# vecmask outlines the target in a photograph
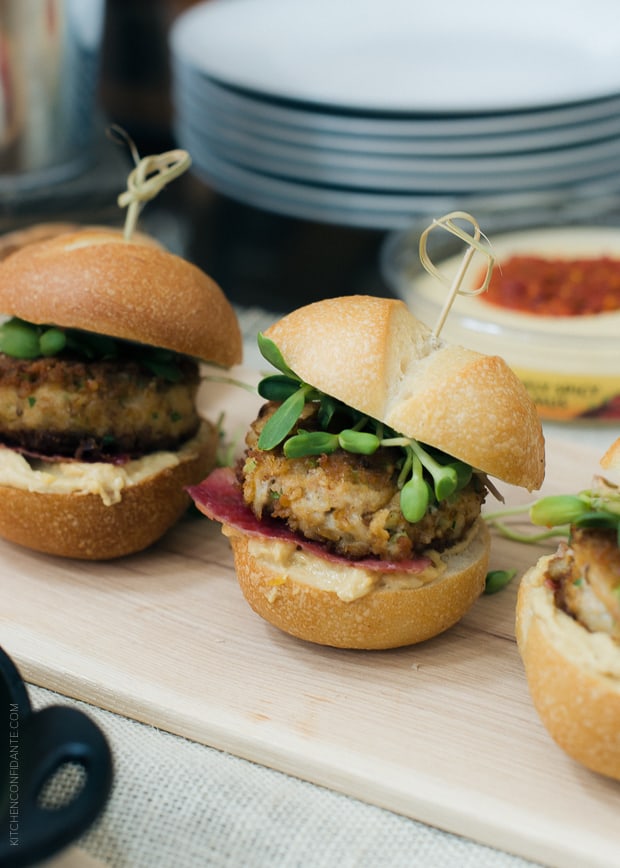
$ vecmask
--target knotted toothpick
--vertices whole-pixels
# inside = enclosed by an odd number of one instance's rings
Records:
[[[489,285],[495,258],[490,249],[479,240],[483,238],[488,241],[481,231],[477,220],[467,212],[455,211],[433,220],[432,224],[425,229],[420,238],[419,247],[419,254],[421,263],[428,273],[436,277],[443,283],[450,286],[449,292],[438,320],[432,333],[437,339],[457,294],[475,296],[485,291]],[[427,251],[427,240],[430,233],[434,228],[441,228],[456,236],[468,245],[458,270],[452,281],[437,268],[432,261]],[[487,271],[481,287],[464,289],[461,286],[468,268],[476,251],[484,255],[488,259]],[[456,219],[468,222],[473,228],[473,234],[469,234],[466,230],[454,222]]]
[[[140,158],[134,143],[125,131],[115,125],[109,132],[124,140],[129,146],[135,166],[127,178],[127,190],[118,196],[117,202],[120,207],[127,207],[127,212],[124,229],[124,239],[129,241],[135,229],[140,212],[145,203],[154,198],[166,185],[186,171],[191,164],[191,157],[186,150],[176,149],[159,154]]]

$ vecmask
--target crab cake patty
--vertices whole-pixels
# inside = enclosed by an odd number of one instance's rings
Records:
[[[133,456],[161,449],[174,449],[196,432],[200,421],[195,405],[195,398],[199,382],[198,366],[192,359],[184,359],[179,363],[180,379],[174,383],[156,375],[135,361],[83,361],[60,356],[30,360],[19,360],[0,353],[0,443],[33,452],[77,458],[82,461],[97,460],[104,456]]]
[[[290,528],[309,539],[324,543],[332,551],[353,559],[374,556],[389,560],[404,560],[430,548],[442,550],[463,538],[479,516],[485,493],[483,485],[474,477],[464,489],[439,504],[433,504],[422,519],[414,524],[407,521],[400,510],[398,484],[400,449],[381,448],[371,456],[350,453],[340,449],[333,453],[292,459],[285,457],[280,446],[266,452],[257,448],[260,432],[278,405],[270,403],[264,406],[245,439],[248,449],[238,471],[243,487],[244,500],[258,517],[269,516],[284,520]],[[312,406],[306,405],[301,428],[312,428]]]

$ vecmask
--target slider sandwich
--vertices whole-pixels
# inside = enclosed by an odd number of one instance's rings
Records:
[[[199,359],[227,367],[241,360],[241,337],[235,314],[220,288],[201,270],[141,235],[128,242],[114,229],[89,228],[23,246],[0,263],[0,310],[6,319],[0,327],[0,536],[26,547],[51,554],[84,559],[109,559],[142,550],[163,535],[180,517],[191,502],[184,487],[203,478],[214,465],[218,434],[215,425],[198,415]]]
[[[489,553],[489,533],[479,514],[488,489],[495,490],[489,475],[531,490],[540,487],[544,474],[544,441],[536,411],[522,384],[502,360],[442,342],[399,301],[365,296],[327,299],[296,310],[259,335],[260,351],[279,372],[260,381],[259,392],[267,400],[247,435],[245,454],[234,469],[219,469],[189,491],[201,511],[221,523],[232,547],[239,584],[251,607],[268,622],[297,637],[316,643],[347,648],[378,649],[417,643],[446,630],[463,616],[484,589]]]
[[[556,552],[541,558],[524,576],[520,585],[517,604],[516,635],[534,705],[550,735],[568,755],[592,770],[620,781],[620,486],[620,438],[610,448],[600,462],[606,476],[595,476],[590,489],[575,495],[556,495],[541,499],[529,511],[534,524],[550,527],[569,525],[568,540],[560,543]]]

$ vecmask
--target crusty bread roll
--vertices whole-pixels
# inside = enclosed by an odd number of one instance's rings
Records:
[[[321,301],[296,310],[267,329],[266,336],[275,342],[289,367],[306,382],[405,435],[435,447],[503,481],[533,490],[540,488],[544,477],[544,440],[537,412],[522,383],[501,358],[488,356],[435,339],[427,326],[415,318],[402,301],[365,296],[350,296]]]
[[[204,421],[202,435],[177,456],[177,460],[163,469],[155,468],[154,472],[123,488],[119,500],[108,505],[98,493],[68,493],[38,492],[7,485],[0,485],[0,536],[24,547],[56,556],[87,560],[109,560],[140,551],[156,541],[177,522],[187,509],[189,501],[184,488],[202,477],[214,466],[218,436],[215,427]]]
[[[61,234],[77,231],[81,228],[79,224],[56,221],[29,225],[0,235],[0,260],[4,259],[13,253],[29,244],[43,241]]]
[[[0,266],[0,313],[36,323],[46,323],[90,331],[160,347],[225,366],[241,361],[242,342],[238,322],[232,308],[218,285],[195,265],[143,239],[126,242],[118,231],[100,228],[62,234],[38,244],[29,244],[8,257]]]
[[[252,553],[252,543],[249,537],[229,527],[222,528],[231,541],[238,580],[244,596],[254,611],[275,626],[292,635],[313,643],[345,648],[369,650],[387,649],[421,642],[447,629],[460,620],[483,591],[488,567],[489,547],[488,531],[483,521],[479,520],[468,547],[442,553],[445,568],[436,579],[416,587],[389,586],[379,582],[376,588],[352,601],[344,601],[332,590],[322,589],[307,583],[283,578],[283,570],[270,565]],[[319,557],[313,560],[312,572],[315,579],[324,568]]]
[[[27,246],[49,240],[58,236],[80,232],[104,232],[120,240],[123,236],[123,230],[115,227],[97,225],[69,223],[56,221],[32,224],[0,235],[0,261]],[[164,249],[163,245],[154,237],[141,231],[135,231],[132,235],[132,242],[145,244]]]
[[[547,567],[553,555],[542,557],[524,576],[520,585],[517,602],[516,635],[534,705],[543,723],[555,741],[568,755],[593,771],[620,780],[620,648],[607,633],[589,631],[556,605],[553,590],[547,579]]]
[[[87,331],[157,347],[227,367],[242,360],[242,339],[235,313],[219,286],[196,266],[169,252],[149,237],[138,233],[132,241],[125,241],[120,230],[86,226],[73,232],[61,231],[37,243],[27,239],[0,263],[0,314],[34,323]],[[198,433],[172,451],[148,452],[129,463],[65,461],[46,452],[28,460],[9,448],[0,448],[0,536],[26,547],[60,556],[88,559],[110,559],[141,550],[163,535],[179,518],[191,502],[185,487],[202,479],[214,467],[218,435],[212,423],[204,421]]]
[[[390,497],[360,515],[358,510],[365,455],[354,455],[350,478],[329,455],[316,459],[321,468],[321,497],[304,488],[301,470],[288,463],[285,449],[267,465],[266,479],[251,477],[261,462],[260,438],[238,472],[252,481],[244,503],[242,489],[219,474],[190,491],[200,510],[221,522],[232,547],[239,584],[251,607],[269,622],[301,639],[337,647],[371,649],[396,647],[423,641],[447,629],[461,618],[484,589],[490,545],[487,528],[476,512],[465,507],[460,490],[432,505],[410,525],[415,536],[417,522],[428,528],[412,547],[415,557],[432,561],[437,571],[421,575],[419,564],[401,554],[391,563],[386,541],[406,535],[394,477],[390,476]],[[544,444],[540,421],[524,387],[502,360],[437,341],[400,301],[366,296],[326,299],[293,311],[264,332],[279,350],[286,365],[305,383],[394,429],[396,433],[438,449],[480,471],[529,488],[540,487],[544,474]],[[312,549],[302,537],[300,513],[264,521],[269,496],[285,510],[300,504],[314,522],[309,537],[317,543]],[[359,555],[343,558],[334,566],[328,549],[352,538],[358,552],[369,553],[366,565]],[[287,523],[293,537],[279,538],[273,524]],[[460,528],[453,538],[441,537],[446,527]],[[278,489],[278,473],[287,478],[288,488]],[[364,537],[374,533],[380,542],[372,547]],[[384,481],[380,473],[374,479],[375,490]],[[483,486],[478,473],[471,485]]]

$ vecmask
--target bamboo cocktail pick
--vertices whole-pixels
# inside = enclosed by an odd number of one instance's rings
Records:
[[[434,337],[438,338],[455,298],[457,294],[474,296],[482,293],[488,288],[495,259],[491,251],[480,239],[483,238],[488,241],[481,231],[477,220],[471,215],[463,211],[455,211],[433,220],[432,224],[425,229],[420,238],[419,247],[419,254],[421,263],[428,273],[438,278],[441,282],[450,286],[449,292],[438,320],[432,332]],[[441,272],[431,260],[427,250],[427,240],[431,230],[441,228],[462,240],[468,245],[458,270],[452,281]],[[473,289],[462,289],[462,282],[476,252],[480,253],[486,257],[488,261],[485,279],[480,287]],[[455,220],[467,221],[473,228],[473,234],[469,234],[466,230],[457,224]]]
[[[188,152],[182,149],[174,149],[163,153],[140,158],[135,144],[123,129],[114,125],[109,130],[110,135],[128,144],[135,166],[127,178],[127,190],[118,196],[117,202],[120,207],[127,207],[127,212],[124,229],[124,240],[129,241],[135,229],[140,212],[146,202],[154,198],[169,183],[185,172],[190,166],[192,161]]]

